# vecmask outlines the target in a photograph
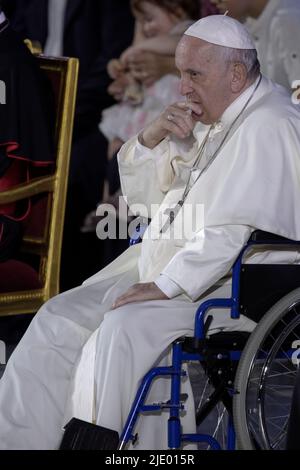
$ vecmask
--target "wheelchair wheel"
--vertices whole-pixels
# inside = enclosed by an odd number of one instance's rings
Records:
[[[233,413],[238,449],[284,449],[293,391],[299,363],[300,349],[300,289],[296,289],[276,303],[265,315],[250,337],[241,357],[237,371],[235,382],[235,389],[236,393],[233,400]]]

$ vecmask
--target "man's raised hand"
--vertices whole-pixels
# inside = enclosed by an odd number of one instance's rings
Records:
[[[193,103],[183,102],[179,102],[170,106],[145,128],[140,135],[140,142],[145,146],[152,149],[158,145],[163,139],[172,134],[181,139],[187,138],[192,132],[195,126],[196,122],[193,118],[193,111],[199,115],[201,112],[200,106]]]

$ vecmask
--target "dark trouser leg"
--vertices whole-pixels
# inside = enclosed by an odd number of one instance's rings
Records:
[[[95,209],[97,204],[101,199],[106,169],[107,141],[97,128],[74,141],[71,160],[68,191],[65,220],[61,270],[61,290],[66,290],[79,285],[88,277],[99,270],[100,260],[97,256],[97,252],[100,253],[97,242],[96,234],[85,235],[80,232],[85,216],[91,211]]]

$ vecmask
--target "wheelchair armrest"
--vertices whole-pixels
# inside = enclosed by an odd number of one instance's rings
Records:
[[[255,230],[252,234],[249,240],[250,243],[265,244],[299,244],[300,242],[288,239],[275,234],[259,230]]]

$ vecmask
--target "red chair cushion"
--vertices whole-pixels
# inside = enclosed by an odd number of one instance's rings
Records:
[[[48,226],[47,219],[49,218],[48,209],[48,195],[40,195],[31,199],[31,209],[26,219],[23,223],[24,235],[25,236],[36,238],[44,238],[48,231]]]
[[[5,293],[17,291],[32,290],[41,288],[42,286],[39,280],[37,272],[30,266],[22,262],[15,260],[9,260],[0,264],[0,293]]]

